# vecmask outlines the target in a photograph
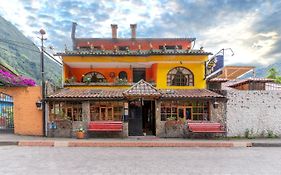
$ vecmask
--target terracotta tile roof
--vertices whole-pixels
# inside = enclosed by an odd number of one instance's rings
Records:
[[[160,97],[161,95],[161,93],[157,89],[147,82],[143,80],[140,80],[139,82],[134,85],[129,89],[123,92],[123,95],[126,96],[155,96],[153,97],[157,96]]]
[[[161,90],[162,96],[162,98],[210,98],[214,97],[215,98],[219,98],[223,97],[223,96],[212,91],[205,89],[199,89],[181,90],[173,90],[167,89],[169,90]]]
[[[222,74],[217,77],[218,78],[225,78],[233,80],[238,78],[252,71],[255,67],[249,66],[225,66],[222,71]]]
[[[230,87],[234,87],[241,84],[252,82],[257,82],[261,83],[274,82],[274,81],[273,79],[265,78],[246,78],[248,79],[243,79],[234,81],[231,83],[227,85]]]
[[[209,90],[205,89],[193,89],[187,90],[179,89],[175,90],[169,89],[157,89],[150,84],[142,80],[141,80],[129,89],[126,90],[122,89],[73,89],[65,88],[58,91],[52,94],[47,97],[48,100],[69,99],[97,99],[123,99],[126,97],[149,97],[170,98],[219,98],[223,96]]]
[[[125,90],[114,90],[96,89],[72,89],[64,88],[52,94],[51,94],[47,97],[48,99],[61,98],[108,98],[113,99],[111,98],[118,99],[123,98],[123,94],[121,93]]]
[[[60,53],[57,53],[54,55],[59,56],[128,56],[140,56],[159,55],[212,55],[212,53],[210,52],[206,52],[202,50],[180,50],[168,49],[166,50],[139,50],[141,51],[136,50],[122,51],[116,50],[118,51],[108,50],[82,50],[68,51]]]

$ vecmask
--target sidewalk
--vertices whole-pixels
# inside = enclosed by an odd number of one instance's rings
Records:
[[[196,139],[166,138],[144,137],[131,137],[123,139],[121,138],[98,138],[80,139],[80,140],[73,138],[52,138],[36,136],[23,136],[12,134],[0,134],[0,145],[35,146],[61,147],[281,147],[281,139],[226,139]]]

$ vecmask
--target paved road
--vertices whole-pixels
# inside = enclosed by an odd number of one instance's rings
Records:
[[[240,174],[281,174],[281,148],[80,148],[60,147],[56,148],[40,147],[30,147],[0,146],[0,174],[26,174],[30,175],[37,174],[46,174],[50,175],[57,174],[81,175],[86,174],[147,174]]]

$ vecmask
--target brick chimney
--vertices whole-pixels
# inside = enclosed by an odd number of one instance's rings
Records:
[[[113,39],[117,39],[117,33],[118,25],[116,24],[111,24],[112,32],[112,37]]]
[[[78,23],[74,22],[72,24],[72,29],[71,34],[72,44],[73,50],[76,50],[76,41],[75,36],[76,38],[75,34],[76,36],[76,28],[77,24]]]
[[[130,24],[131,32],[131,37],[132,39],[136,39],[136,32],[137,24]]]
[[[76,28],[77,24],[78,23],[74,22],[72,23],[72,27],[71,38],[74,39],[75,39]]]

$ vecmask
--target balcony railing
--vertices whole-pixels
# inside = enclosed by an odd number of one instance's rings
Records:
[[[72,83],[64,83],[64,86],[130,86],[134,84],[135,83],[131,83],[127,82],[125,83],[109,82],[103,82],[87,83],[78,82],[74,82]]]
[[[68,83],[64,83],[64,87],[68,87],[83,86],[131,86],[135,84],[136,83],[130,82],[121,82],[123,83],[117,82],[101,82],[89,83],[73,82],[69,83],[68,81]],[[155,86],[155,83],[154,82],[150,82],[151,85]]]

